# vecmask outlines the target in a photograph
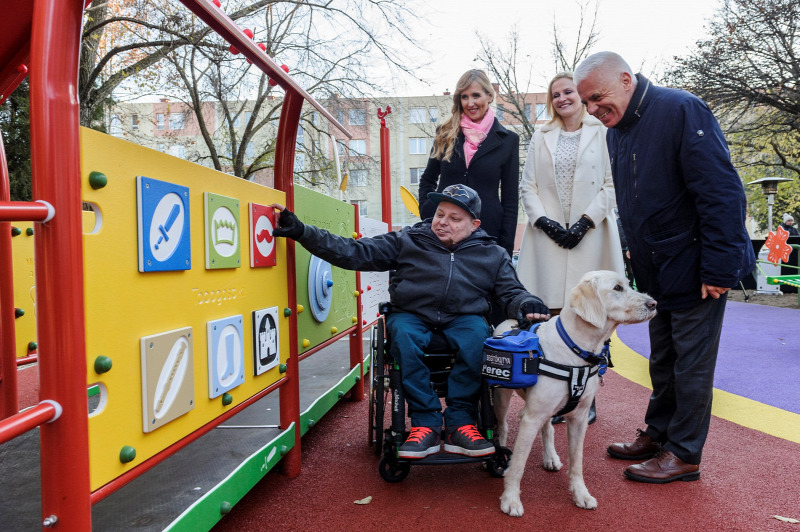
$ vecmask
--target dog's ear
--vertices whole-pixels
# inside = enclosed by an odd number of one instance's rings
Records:
[[[570,305],[579,317],[596,327],[601,328],[605,325],[607,315],[605,305],[597,290],[597,279],[584,279],[570,291]]]

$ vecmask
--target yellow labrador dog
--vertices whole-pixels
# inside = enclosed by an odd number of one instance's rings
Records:
[[[571,290],[568,304],[558,317],[542,324],[536,331],[540,339],[540,348],[546,360],[565,366],[586,367],[592,365],[567,346],[570,342],[585,354],[600,354],[604,343],[613,333],[619,324],[644,322],[656,315],[656,301],[646,294],[633,291],[625,278],[612,271],[592,271],[584,275],[578,285]],[[523,390],[495,388],[494,401],[497,418],[500,444],[505,446],[508,435],[507,415],[511,394],[515,391],[526,400],[509,467],[505,473],[504,491],[500,499],[502,511],[512,516],[522,516],[524,511],[520,498],[520,482],[536,433],[540,431],[543,442],[543,463],[545,470],[559,471],[562,465],[554,446],[554,428],[548,420],[567,403],[572,383],[543,375],[541,363],[537,385]],[[569,459],[569,483],[575,505],[585,509],[596,509],[597,501],[586,488],[583,476],[583,445],[588,422],[588,411],[597,391],[599,380],[596,373],[585,381],[585,387],[576,408],[566,416]],[[496,335],[509,329],[514,320],[509,320],[499,326]]]

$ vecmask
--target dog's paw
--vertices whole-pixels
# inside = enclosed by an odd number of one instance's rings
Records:
[[[555,454],[551,456],[545,456],[543,460],[543,466],[545,470],[556,472],[556,471],[560,471],[563,465],[558,455]]]
[[[597,500],[585,489],[579,492],[575,492],[573,495],[573,499],[576,505],[580,508],[590,510],[595,510],[597,507]]]
[[[524,513],[524,509],[519,497],[520,496],[512,496],[508,495],[504,492],[500,499],[501,505],[501,509],[504,513],[514,517],[521,517]]]

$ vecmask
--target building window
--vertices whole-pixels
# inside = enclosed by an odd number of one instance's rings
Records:
[[[531,104],[527,103],[525,104],[524,105],[524,116],[529,120],[533,119],[532,118],[532,108]]]
[[[249,112],[245,112],[245,124],[248,124],[250,121],[252,117],[253,113],[248,111]]]
[[[237,128],[241,126],[241,116],[237,114],[233,120],[233,126]]]
[[[418,185],[421,177],[425,169],[426,168],[410,168],[410,174],[409,185]]]
[[[180,130],[184,129],[185,117],[185,113],[171,113],[169,116],[169,126],[171,130]]]
[[[313,125],[317,125],[318,121],[318,115],[317,111],[313,111],[312,114],[312,120],[311,120]]]
[[[337,121],[341,124],[344,124],[344,114],[343,110],[337,110],[336,113],[336,117]]]
[[[427,110],[429,111],[430,123],[434,123],[438,122],[438,108],[435,107],[431,107]]]
[[[362,216],[367,216],[368,212],[367,211],[367,201],[365,200],[351,200],[351,203],[357,205],[359,210],[359,215]]]
[[[427,138],[409,138],[410,146],[410,154],[427,154]]]
[[[164,130],[165,128],[165,115],[163,114],[157,114],[157,129],[160,130]]]
[[[109,128],[109,133],[111,136],[118,137],[122,137],[122,123],[118,115],[112,115],[110,119]]]
[[[135,131],[139,130],[139,119],[138,114],[134,114],[132,115],[131,116],[131,128],[134,132]]]
[[[246,151],[245,156],[248,161],[252,161],[254,158],[255,150],[253,142],[248,142],[246,146]]]
[[[496,116],[497,120],[501,122],[504,121],[504,113],[505,109],[502,106],[498,106],[496,112]]]
[[[171,155],[182,159],[185,158],[185,147],[182,145],[173,145],[168,148],[167,153]]]
[[[336,141],[338,153],[339,156],[343,156],[346,155],[346,144],[342,141],[338,140]]]
[[[298,144],[303,144],[304,138],[304,130],[302,126],[298,126],[297,136],[297,140],[296,138]]]
[[[423,123],[427,122],[427,109],[423,107],[417,108],[409,108],[409,123]]]
[[[349,142],[350,156],[361,156],[366,155],[366,140],[364,139],[356,140],[352,138]]]
[[[296,154],[295,157],[294,172],[303,172],[305,169],[305,155],[303,154]]]
[[[542,103],[536,103],[536,110],[537,120],[549,120],[550,118],[547,112],[547,108],[546,104]]]
[[[355,170],[351,170],[349,173],[349,183],[354,186],[367,186],[367,170],[363,169],[359,169]]]
[[[362,109],[349,109],[349,125],[365,125],[365,111]]]

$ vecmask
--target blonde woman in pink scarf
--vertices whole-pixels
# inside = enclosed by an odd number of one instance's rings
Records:
[[[432,217],[436,208],[427,198],[428,192],[440,192],[449,185],[461,183],[477,191],[482,203],[481,227],[512,255],[513,254],[519,204],[519,138],[517,134],[504,128],[496,118],[490,104],[494,101],[495,93],[489,78],[483,70],[469,70],[460,77],[453,95],[452,115],[437,130],[431,154],[419,184],[420,214],[423,219]]]

